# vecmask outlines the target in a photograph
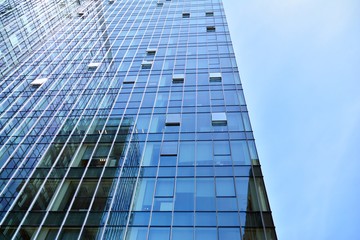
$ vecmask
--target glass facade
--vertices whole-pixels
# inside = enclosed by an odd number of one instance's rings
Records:
[[[37,0],[0,1],[0,239],[108,239],[147,240],[273,240],[277,239],[265,188],[223,7],[221,0]]]

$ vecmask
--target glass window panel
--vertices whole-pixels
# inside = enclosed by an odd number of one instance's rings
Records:
[[[172,240],[192,240],[194,239],[193,235],[193,229],[191,228],[178,228],[174,227],[173,229],[172,227]]]
[[[234,197],[235,198],[229,197],[225,198],[218,198],[216,199],[217,205],[217,210],[220,211],[236,211],[238,210],[237,203],[237,199]]]
[[[214,180],[213,178],[196,178],[196,190],[197,188],[196,195],[198,197],[215,197]]]
[[[231,197],[235,196],[235,191],[233,178],[216,178],[216,195],[219,197]]]
[[[214,144],[214,155],[229,155],[230,153],[230,146],[228,141],[215,141],[213,142]]]
[[[240,225],[238,213],[236,212],[218,212],[218,226],[238,226]]]
[[[181,119],[181,115],[179,114],[167,114],[166,117],[166,125],[169,126],[176,126],[180,125]]]
[[[200,132],[207,132],[211,130],[211,116],[208,114],[197,114],[197,131]]]
[[[143,178],[139,180],[139,182],[138,186],[136,190],[136,193],[133,205],[135,210],[151,211],[151,207],[153,198],[154,187],[155,181],[156,180],[152,179]]]
[[[243,112],[242,115],[245,128],[245,131],[252,131],[250,123],[249,116],[247,112]]]
[[[182,165],[194,165],[195,151],[195,146],[194,142],[181,142],[180,144],[180,148],[179,163],[177,164]]]
[[[216,213],[214,212],[198,212],[194,213],[197,215],[195,216],[196,222],[196,226],[216,226],[217,224],[217,220]]]
[[[218,229],[219,233],[219,240],[230,240],[228,239],[235,240],[240,240],[240,229],[238,228],[220,228]]]
[[[218,240],[217,236],[217,232],[216,228],[196,228],[195,231],[195,240]],[[230,238],[226,240],[233,240]],[[223,240],[225,240],[224,238]]]
[[[150,212],[132,212],[131,218],[130,221],[130,225],[141,226],[148,226],[150,218]]]
[[[173,221],[173,225],[176,226],[193,226],[194,224],[194,213],[192,212],[174,212]]]
[[[126,236],[126,240],[142,240],[146,239],[147,235],[147,228],[143,227],[129,227]],[[109,236],[113,237],[118,236],[117,232],[113,231],[111,235],[111,233],[109,233]],[[122,239],[120,238],[108,238],[111,239]]]
[[[139,133],[147,133],[149,125],[150,120],[150,116],[143,115],[139,115],[136,125],[136,127]]]
[[[178,178],[176,181],[176,185],[175,206],[175,211],[179,210],[182,211],[190,211],[194,210],[194,179],[188,179],[186,178],[182,179]]]
[[[230,146],[231,144],[231,153],[233,161],[236,164],[246,165],[250,165],[250,158],[248,149],[246,141],[231,141]]]
[[[255,142],[251,140],[252,141],[248,141],[249,148],[250,150],[250,154],[251,160],[253,165],[259,165],[259,162],[257,153],[255,145]]]
[[[154,202],[153,211],[172,211],[173,209],[173,198],[165,197],[158,197],[154,199]]]
[[[77,239],[80,232],[80,228],[63,228],[63,229],[60,234],[60,239]]]
[[[241,114],[239,113],[227,113],[228,121],[228,125],[229,131],[244,131],[243,123]]]
[[[176,164],[177,156],[161,156],[160,159],[160,166],[175,166]]]
[[[163,142],[161,150],[161,155],[177,155],[178,149],[178,143],[176,142]]]
[[[157,228],[151,227],[149,231],[149,236],[148,240],[168,240],[170,237],[170,228]],[[146,239],[146,237],[142,239],[142,240]]]
[[[206,141],[200,141],[202,142],[197,142],[197,156],[196,163],[201,165],[206,164],[212,164],[213,162],[213,151],[212,146],[213,146],[212,142]]]
[[[157,166],[158,164],[160,153],[160,143],[156,142],[148,142],[146,145],[144,153],[142,165],[145,166]]]
[[[156,186],[156,191],[155,196],[158,197],[171,197],[173,196],[174,188],[174,179],[159,178],[157,181]]]
[[[152,226],[170,226],[171,224],[171,212],[152,212],[151,223]]]
[[[150,128],[150,132],[153,133],[162,132],[163,129],[165,125],[165,116],[155,115],[153,115]]]

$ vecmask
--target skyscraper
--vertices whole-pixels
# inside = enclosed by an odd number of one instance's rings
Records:
[[[276,236],[233,50],[221,0],[67,0],[9,1],[1,0],[0,5],[0,101],[0,239],[76,239],[183,240],[275,240]]]

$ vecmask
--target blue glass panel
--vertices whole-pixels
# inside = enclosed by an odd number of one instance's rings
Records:
[[[194,209],[194,179],[190,179],[186,178],[182,179],[178,178],[176,184],[175,206],[175,211],[179,210],[182,211],[190,211]]]
[[[155,181],[154,179],[150,179],[145,178],[141,179],[138,186],[136,190],[137,193],[133,203],[134,209],[135,210],[141,210],[150,211],[152,203],[154,191],[154,187]]]
[[[127,232],[126,239],[127,240],[141,240],[146,239],[147,232],[147,228],[143,227],[129,227]],[[115,232],[114,232],[115,234],[117,233]],[[116,239],[115,237],[114,239]]]
[[[194,236],[193,229],[191,228],[178,228],[174,227],[173,229],[172,227],[172,240],[193,240],[194,238],[193,234]]]
[[[217,205],[217,210],[220,211],[236,211],[238,210],[237,203],[237,199],[234,197],[225,197],[223,198],[218,198],[216,199]]]
[[[196,222],[195,226],[216,226],[217,222],[216,212],[196,212],[195,218]]]
[[[193,226],[194,224],[194,213],[192,212],[174,212],[173,219],[173,225],[176,226]]]
[[[170,178],[160,178],[157,180],[156,187],[156,191],[155,196],[158,197],[171,197],[173,196],[174,188],[174,179]]]
[[[170,237],[170,228],[157,228],[151,227],[149,231],[149,236],[148,240],[168,240]],[[143,238],[142,240],[146,239],[147,238]]]
[[[195,240],[217,240],[217,232],[216,228],[196,228],[195,231]],[[231,238],[227,239],[226,239],[225,238],[221,240],[233,240]]]
[[[235,196],[235,193],[234,182],[233,178],[216,178],[216,195],[219,196],[227,197],[231,197]]]
[[[148,226],[150,217],[150,213],[148,212],[133,212],[131,216],[130,224],[137,226]]]
[[[220,228],[218,229],[219,233],[219,240],[240,240],[240,229],[238,228]]]
[[[213,153],[212,142],[207,142],[203,141],[205,142],[197,142],[197,156],[196,163],[201,165],[208,164],[212,164],[213,162]]]
[[[195,153],[195,143],[193,142],[181,142],[180,145],[179,161],[178,164],[181,165],[194,165]]]
[[[235,164],[250,165],[250,156],[246,142],[247,141],[231,141],[231,152],[233,161]]]
[[[237,212],[218,212],[218,226],[239,226],[239,217]]]
[[[215,196],[214,179],[212,178],[197,178],[196,185],[196,190],[197,188],[196,195],[196,210],[201,211],[213,211],[216,209],[215,204]]]
[[[151,221],[151,225],[154,226],[170,226],[171,224],[171,212],[153,212],[152,214]]]

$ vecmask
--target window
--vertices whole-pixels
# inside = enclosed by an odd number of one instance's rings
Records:
[[[111,4],[114,3],[114,0],[109,0],[110,5]]]
[[[207,32],[215,32],[216,29],[215,26],[207,26],[206,28]]]
[[[171,217],[171,212],[152,212],[151,223],[152,226],[169,226],[171,225],[171,221],[172,215]],[[156,240],[160,239],[170,239],[168,238],[161,238],[164,236],[162,235],[156,235],[156,237],[150,239],[152,239]]]
[[[157,49],[147,49],[146,52],[148,56],[152,56],[156,54]]]
[[[157,6],[160,7],[164,6],[163,5],[163,2],[157,2]]]
[[[124,79],[123,84],[134,84],[136,79],[134,78],[136,77],[126,77],[128,78]]]
[[[84,18],[88,15],[87,14],[84,10],[79,10],[78,12],[78,16]]]
[[[176,84],[179,83],[184,83],[184,74],[175,74],[177,75],[173,75],[172,82]]]
[[[236,240],[240,240],[240,229],[238,228],[220,228],[218,229],[219,233],[219,240],[225,240],[229,239]]]
[[[149,233],[148,240],[151,240],[170,239],[170,227],[164,228],[156,227],[158,228],[151,227],[149,231]],[[142,236],[135,238],[128,238],[131,239],[146,239],[146,237],[140,237]],[[165,215],[159,216],[160,220],[162,218],[168,217],[169,213],[166,217]],[[166,224],[169,224],[169,226],[171,221]]]
[[[208,227],[204,228],[196,228],[195,231],[195,240],[204,240],[202,239],[211,240],[217,240],[217,229],[215,227],[209,228],[211,227]]]
[[[178,143],[176,142],[164,142],[161,149],[161,156],[175,156],[177,155],[178,147]]]
[[[98,62],[93,62],[88,64],[88,69],[92,70],[97,68],[102,64]]]
[[[170,178],[159,178],[157,181],[156,188],[155,197],[173,197],[174,191],[174,179]]]
[[[210,11],[206,12],[205,16],[207,17],[211,17],[214,16],[214,12]]]
[[[132,221],[132,225],[139,226],[147,226],[149,222],[150,218],[150,212],[132,212],[132,216],[131,217]]]
[[[222,77],[221,73],[210,73],[209,76],[209,81],[212,82],[221,82],[222,78]]]
[[[143,61],[141,67],[142,65],[142,69],[151,69],[153,62],[151,61]]]
[[[226,113],[222,112],[218,112],[220,113],[212,113],[212,124],[213,126],[217,126],[221,125],[219,126],[227,125],[227,120]]]
[[[165,121],[166,126],[180,126],[181,117],[180,114],[167,114],[166,119],[166,123]]]
[[[175,227],[173,227],[172,230],[172,240],[182,240],[186,239],[189,240],[193,240],[193,228]]]
[[[36,79],[30,83],[31,86],[36,87],[40,86],[45,83],[48,79],[49,78],[39,78],[37,79]]]
[[[197,178],[196,181],[196,190],[197,188],[196,195],[196,210],[199,211],[215,211],[216,209],[215,196],[215,188],[214,179],[212,178]],[[216,216],[215,218],[215,226],[216,224]],[[208,225],[211,226],[213,225]]]
[[[182,18],[190,18],[190,13],[186,12],[182,14]]]
[[[177,178],[176,182],[175,201],[174,210],[177,211],[193,211],[194,209],[194,194],[195,190],[194,179],[192,178]]]
[[[235,197],[235,191],[234,182],[233,178],[216,178],[216,196],[219,197]]]

